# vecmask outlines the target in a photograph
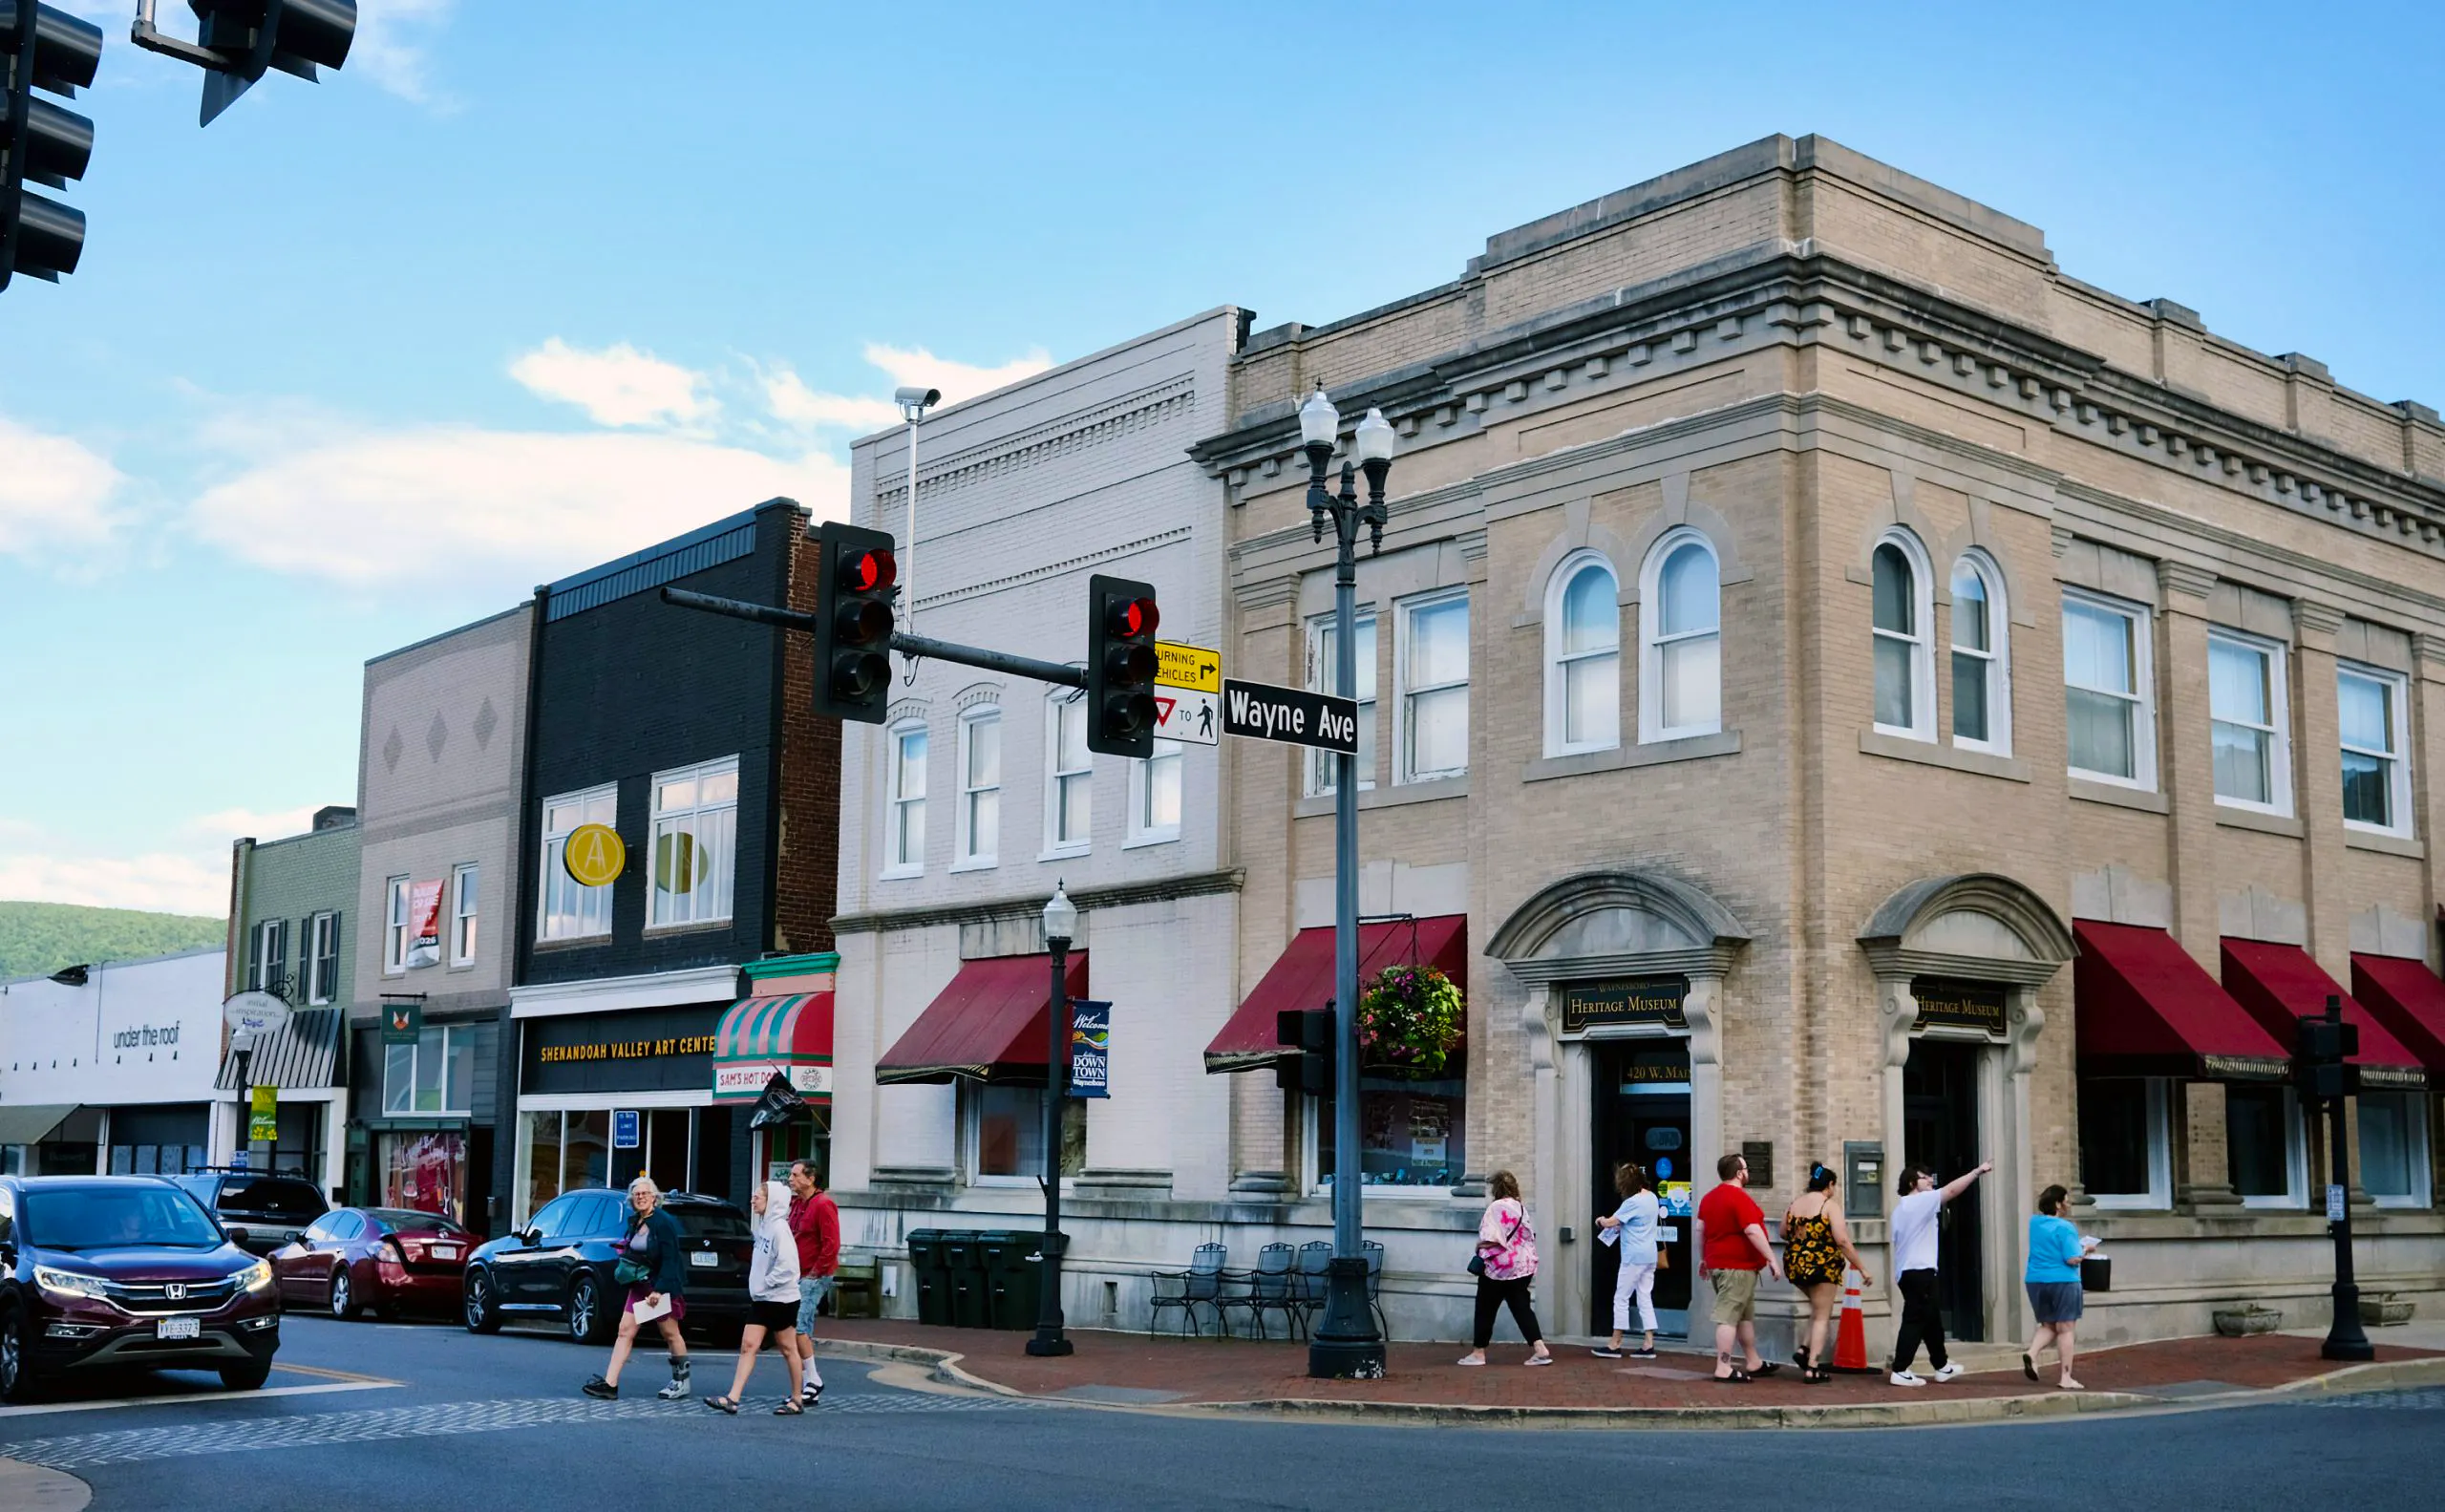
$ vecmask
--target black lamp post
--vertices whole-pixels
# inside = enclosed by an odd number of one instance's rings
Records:
[[[1336,753],[1335,1071],[1332,1169],[1334,1239],[1323,1311],[1310,1339],[1309,1375],[1321,1378],[1381,1378],[1385,1373],[1385,1344],[1369,1305],[1362,1234],[1358,1054],[1356,1045],[1358,868],[1357,774],[1354,755]],[[1367,502],[1360,504],[1352,463],[1344,461],[1338,495],[1329,490],[1326,478],[1340,426],[1338,414],[1320,386],[1299,412],[1303,448],[1311,467],[1308,500],[1315,540],[1320,542],[1329,520],[1336,537],[1335,692],[1346,699],[1357,697],[1354,622],[1355,547],[1361,526],[1369,530],[1371,553],[1379,549],[1386,515],[1384,493],[1393,447],[1393,428],[1372,408],[1354,431],[1353,451],[1369,483]]]
[[[2373,1359],[2373,1348],[2365,1331],[2359,1313],[2359,1293],[2355,1279],[2349,1203],[2349,1170],[2344,1089],[2357,1085],[2349,1068],[2342,1064],[2344,1025],[2339,995],[2328,996],[2326,1018],[2336,1048],[2335,1081],[2326,1097],[2332,1183],[2329,1188],[2330,1229],[2335,1254],[2330,1330],[2322,1346],[2322,1357],[2332,1360],[2366,1361]]]
[[[1066,955],[1075,933],[1078,912],[1057,882],[1055,893],[1044,909],[1043,917],[1051,966],[1047,1075],[1043,1105],[1045,1226],[1041,1246],[1042,1274],[1039,1318],[1035,1334],[1026,1345],[1027,1353],[1036,1356],[1069,1355],[1074,1345],[1065,1336],[1060,1292],[1063,1237],[1060,1231],[1061,1129],[1071,1030],[1071,1006],[1066,990]]]

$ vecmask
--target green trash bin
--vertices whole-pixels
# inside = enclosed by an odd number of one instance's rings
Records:
[[[918,1318],[921,1324],[948,1327],[954,1323],[953,1292],[949,1271],[946,1241],[949,1236],[938,1229],[911,1230],[907,1236],[908,1254],[917,1293]]]
[[[947,1231],[942,1236],[950,1299],[950,1322],[954,1327],[984,1329],[989,1325],[981,1237],[973,1231]]]
[[[989,1231],[981,1234],[988,1282],[988,1303],[990,1327],[997,1330],[1032,1331],[1038,1323],[1041,1302],[1042,1269],[1041,1230],[1028,1231]]]

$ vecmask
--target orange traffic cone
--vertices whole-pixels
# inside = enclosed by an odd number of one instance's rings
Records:
[[[1835,1371],[1864,1374],[1870,1371],[1866,1352],[1860,1273],[1854,1268],[1846,1267],[1833,1365]]]

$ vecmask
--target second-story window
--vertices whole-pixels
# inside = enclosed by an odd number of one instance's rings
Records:
[[[1354,613],[1355,682],[1358,715],[1358,742],[1354,762],[1359,791],[1371,790],[1375,784],[1377,650],[1376,618],[1372,611]],[[1312,691],[1339,694],[1335,617],[1324,616],[1308,622],[1307,686]],[[1333,793],[1338,757],[1334,753],[1318,750],[1308,752],[1306,788],[1310,797]]]
[[[960,722],[960,760],[961,781],[958,844],[958,865],[983,867],[995,865],[998,858],[999,803],[1002,784],[1000,712],[989,706],[968,712]]]
[[[888,875],[915,875],[924,867],[929,739],[927,728],[920,724],[898,728],[891,732],[885,868]]]
[[[1684,527],[1668,534],[1650,553],[1642,578],[1641,613],[1643,650],[1640,681],[1641,740],[1657,741],[1715,734],[1721,729],[1720,567],[1710,541],[1694,528]]]
[[[2009,750],[2010,707],[2008,644],[2009,627],[2000,571],[1982,553],[1972,552],[1957,560],[1950,580],[1952,729],[1955,745],[2002,753]]]
[[[253,957],[249,973],[251,990],[277,992],[282,978],[287,975],[287,920],[265,920],[255,927]]]
[[[1586,553],[1566,561],[1556,576],[1556,591],[1547,607],[1546,755],[1553,756],[1613,748],[1620,743],[1620,615],[1617,584],[1609,564],[1598,554]]]
[[[326,910],[310,918],[307,956],[307,999],[309,1005],[326,1005],[333,1001],[337,993],[339,954],[339,914]]]
[[[386,885],[383,969],[384,974],[399,974],[406,971],[410,934],[411,878],[403,876],[387,879]]]
[[[1420,596],[1397,604],[1396,678],[1400,692],[1397,782],[1417,782],[1465,775],[1468,765],[1469,708],[1469,605],[1465,589]]]
[[[735,756],[655,775],[653,781],[652,826],[652,884],[648,926],[692,925],[732,918],[735,854],[738,764]]]
[[[2411,834],[2410,777],[2404,737],[2407,681],[2399,674],[2346,665],[2338,670],[2338,694],[2344,817],[2348,826],[2403,835]]]
[[[1092,755],[1087,745],[1088,711],[1083,694],[1073,692],[1052,696],[1047,702],[1045,847],[1052,855],[1084,852],[1090,845],[1092,818]]]
[[[568,874],[564,862],[568,835],[584,824],[598,824],[617,829],[617,784],[607,785],[547,799],[544,803],[542,865],[539,905],[538,939],[547,941],[603,936],[610,934],[614,884],[584,886]],[[404,925],[405,894],[398,894],[395,924]]]
[[[2215,629],[2208,638],[2208,672],[2214,789],[2219,803],[2279,814],[2290,812],[2287,743],[2285,734],[2285,667],[2279,645]]]
[[[2152,690],[2146,608],[2082,594],[2067,594],[2063,605],[2063,647],[2067,698],[2068,765],[2073,776],[2144,789],[2155,788]]]
[[[464,863],[454,867],[451,890],[450,962],[455,968],[474,964],[478,945],[480,892],[480,867],[476,863]]]
[[[1935,739],[1926,579],[1917,541],[1906,532],[1895,529],[1876,546],[1872,560],[1872,612],[1874,723],[1883,733],[1928,740]]]

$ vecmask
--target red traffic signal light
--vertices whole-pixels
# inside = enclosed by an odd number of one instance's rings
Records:
[[[1159,626],[1159,612],[1156,601],[1152,597],[1118,600],[1108,605],[1106,614],[1109,630],[1115,636],[1129,639],[1152,636]]]
[[[836,576],[839,586],[845,592],[867,593],[891,588],[896,584],[896,558],[891,549],[868,549],[844,556],[837,565]]]
[[[819,713],[845,720],[879,723],[884,719],[890,680],[888,650],[896,621],[893,602],[897,572],[893,542],[888,533],[827,522],[819,534],[824,568],[819,574],[816,625],[814,709]]]
[[[1088,661],[1089,749],[1097,753],[1144,758],[1151,756],[1158,714],[1153,690],[1159,664],[1154,636],[1160,618],[1154,587],[1142,582],[1097,575],[1091,578],[1090,641]]]

